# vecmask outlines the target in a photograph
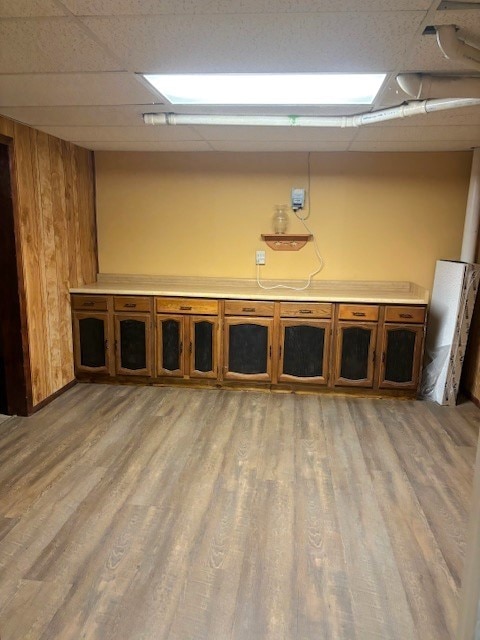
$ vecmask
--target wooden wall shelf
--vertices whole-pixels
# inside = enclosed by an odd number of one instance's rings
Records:
[[[302,249],[308,241],[312,239],[312,234],[262,234],[261,237],[272,250],[291,251]]]

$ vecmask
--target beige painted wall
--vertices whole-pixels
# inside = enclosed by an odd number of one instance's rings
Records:
[[[96,152],[98,234],[100,271],[118,273],[218,276],[251,278],[255,276],[254,252],[267,247],[259,239],[261,233],[270,232],[274,204],[289,202],[291,187],[307,187],[307,153],[170,153]],[[453,153],[311,153],[311,215],[308,223],[316,234],[326,264],[320,278],[373,280],[378,279],[411,280],[431,289],[436,258],[455,259],[459,256],[471,161],[470,152]],[[306,248],[298,252],[277,252],[267,249],[267,265],[261,271],[263,278],[303,278],[318,265],[310,242]],[[302,232],[302,226],[292,217],[290,232]]]

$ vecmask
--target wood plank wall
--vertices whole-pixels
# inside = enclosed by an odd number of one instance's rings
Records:
[[[30,364],[31,410],[61,389],[74,379],[69,287],[95,281],[98,267],[95,210],[93,153],[89,151],[29,127],[0,116],[0,134],[13,139],[14,187],[14,201],[16,220],[17,247],[20,251],[21,271]]]

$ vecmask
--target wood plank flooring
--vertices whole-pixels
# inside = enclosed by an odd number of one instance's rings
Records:
[[[0,638],[4,640],[447,640],[454,636],[480,412],[471,404],[446,409],[426,402],[247,392],[80,384],[30,418],[14,418],[0,426]]]

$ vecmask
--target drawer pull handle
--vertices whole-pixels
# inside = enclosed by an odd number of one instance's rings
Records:
[[[413,318],[412,314],[406,313],[401,313],[398,315],[402,318],[408,319],[412,319]]]
[[[242,310],[244,312],[255,312],[255,308],[253,307],[243,307]]]
[[[125,306],[125,308],[135,308],[137,306],[136,303],[127,303],[123,306]]]
[[[299,313],[302,314],[312,314],[313,312],[312,310],[308,309],[300,309]]]
[[[356,311],[358,312],[353,312],[352,315],[358,317],[365,317],[366,315],[366,313],[364,312],[360,312]]]
[[[192,310],[192,306],[180,306],[180,310],[184,311],[188,311]]]
[[[91,307],[94,306],[95,302],[94,301],[91,301],[87,302],[83,302],[83,306],[87,306]]]

